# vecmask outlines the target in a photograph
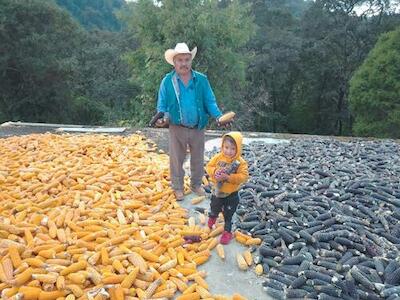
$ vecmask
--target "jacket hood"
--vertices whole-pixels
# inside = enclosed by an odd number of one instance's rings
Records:
[[[222,136],[221,148],[222,150],[222,145],[224,141],[224,139],[228,136],[232,138],[235,141],[237,150],[236,153],[236,155],[232,158],[228,158],[234,160],[238,159],[241,155],[242,151],[242,145],[243,137],[241,133],[236,131],[234,132],[230,132]]]

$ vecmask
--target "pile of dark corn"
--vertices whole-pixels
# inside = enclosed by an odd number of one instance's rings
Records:
[[[276,299],[400,299],[400,265],[399,261],[400,236],[400,146],[393,141],[368,141],[358,140],[350,142],[343,142],[331,139],[308,140],[293,140],[289,143],[275,144],[253,143],[243,148],[243,156],[249,163],[250,180],[240,191],[241,201],[237,211],[238,219],[236,225],[238,229],[263,240],[261,246],[253,249],[255,262],[263,265],[265,278],[263,285],[267,294]]]

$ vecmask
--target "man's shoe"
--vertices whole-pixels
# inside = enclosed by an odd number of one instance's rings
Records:
[[[194,193],[198,196],[204,196],[206,194],[204,188],[201,186],[194,188],[191,189],[193,193]]]
[[[222,234],[222,235],[220,239],[220,243],[224,245],[230,244],[228,243],[231,241],[232,237],[232,233],[230,232],[224,231]]]
[[[216,217],[212,218],[214,217],[209,217],[208,222],[208,226],[211,230],[213,226],[216,222],[217,218]]]
[[[175,190],[174,193],[177,201],[182,201],[184,199],[184,195],[183,191],[179,190]]]

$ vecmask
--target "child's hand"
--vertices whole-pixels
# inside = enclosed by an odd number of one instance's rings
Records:
[[[226,175],[226,170],[223,168],[219,169],[215,172],[215,178],[217,181],[221,181],[228,180],[226,179],[230,176],[227,174]]]
[[[223,174],[222,172],[220,176],[221,180],[221,181],[225,181],[229,179],[229,175],[227,173],[223,172]]]

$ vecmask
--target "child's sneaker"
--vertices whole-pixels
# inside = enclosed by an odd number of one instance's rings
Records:
[[[233,237],[231,232],[224,231],[222,234],[222,235],[220,239],[220,243],[224,245],[230,244],[228,243],[231,241],[232,237]]]
[[[215,217],[209,217],[208,222],[208,227],[211,229],[216,222],[217,218]]]

